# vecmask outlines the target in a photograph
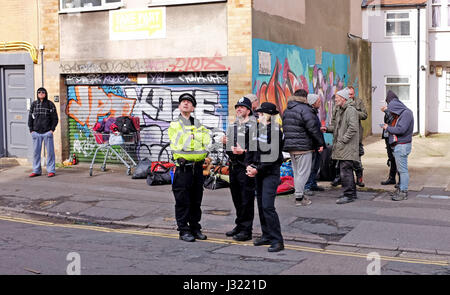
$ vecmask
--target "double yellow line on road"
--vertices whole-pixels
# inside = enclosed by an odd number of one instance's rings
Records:
[[[165,238],[176,239],[180,238],[178,234],[172,234],[156,232],[152,232],[141,230],[133,230],[115,229],[95,226],[68,224],[60,224],[49,222],[33,220],[15,217],[5,216],[0,215],[0,220],[18,223],[31,224],[29,225],[52,227],[87,230],[92,231],[96,231],[106,233],[115,233],[133,235],[158,237]],[[285,249],[303,252],[340,256],[360,258],[367,259],[368,254],[353,252],[330,250],[286,244]],[[380,256],[380,259],[386,261],[407,263],[442,266],[449,266],[449,261],[441,260],[430,260],[411,258],[407,258],[384,256]],[[209,239],[201,242],[220,244],[247,246],[253,246],[253,243],[244,243],[231,240],[214,238],[207,238]]]

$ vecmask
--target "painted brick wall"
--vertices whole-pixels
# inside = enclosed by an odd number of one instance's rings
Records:
[[[230,119],[234,119],[234,106],[239,98],[246,94],[251,93],[252,87],[251,83],[252,79],[252,24],[251,15],[252,13],[251,0],[229,0],[227,3],[228,25],[228,56],[236,56],[245,57],[246,64],[245,66],[246,70],[245,73],[234,73],[231,69],[229,76],[229,109]]]

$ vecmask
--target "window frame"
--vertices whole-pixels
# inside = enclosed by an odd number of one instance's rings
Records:
[[[450,0],[440,0],[442,1],[438,4],[433,4],[430,0],[429,7],[429,30],[438,32],[441,31],[447,32],[450,31]],[[440,15],[441,19],[440,26],[436,27],[433,27],[433,10],[432,8],[438,6],[442,7],[441,8]]]
[[[446,112],[450,112],[450,67],[447,67],[446,70],[446,80],[445,78],[446,84],[445,93],[444,110]]]
[[[124,1],[120,0],[120,2],[108,3],[104,2],[107,0],[101,0],[102,5],[98,6],[86,7],[67,8],[63,8],[63,4],[64,0],[59,0],[59,13],[79,13],[83,12],[102,11],[107,10],[118,9],[122,7],[124,7]]]
[[[384,34],[385,38],[410,38],[412,37],[411,32],[412,29],[411,24],[411,11],[409,10],[404,10],[406,11],[400,10],[388,10],[390,11],[385,11],[384,20]],[[391,36],[387,34],[387,23],[389,22],[408,22],[410,26],[409,29],[409,34],[407,35],[395,35]],[[388,14],[408,14],[408,18],[402,19],[388,19]]]
[[[152,0],[148,0],[147,6],[149,7],[160,6],[170,6],[183,5],[202,4],[213,3],[226,2],[229,0],[157,0],[154,4]]]
[[[399,98],[403,103],[407,103],[411,101],[411,77],[409,76],[392,75],[389,75],[385,76],[384,87],[385,85],[385,96],[387,96],[388,88],[388,86],[408,86],[409,88],[408,100],[403,100],[399,97]],[[389,83],[388,80],[393,78],[396,79],[408,79],[408,83]],[[399,94],[400,93],[396,93],[397,96],[399,96]]]
[[[430,19],[431,23],[430,27],[433,29],[438,29],[444,27],[442,26],[443,16],[443,6],[447,6],[443,4],[443,1],[447,1],[445,0],[440,0],[440,2],[438,3],[430,3],[431,7],[430,11],[431,15]],[[435,7],[439,7],[440,9],[440,22],[438,26],[434,27],[433,24],[433,10]]]

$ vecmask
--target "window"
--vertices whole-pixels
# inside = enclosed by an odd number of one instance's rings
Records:
[[[446,110],[450,110],[450,68],[447,68],[446,71],[446,95],[445,108]]]
[[[410,16],[409,12],[387,12],[386,15],[385,19],[386,27],[386,34],[385,32],[386,37],[406,36],[410,36]]]
[[[110,9],[121,7],[123,5],[122,0],[60,0],[60,12],[71,12],[90,11]]]
[[[441,25],[441,0],[432,0],[432,26],[433,28],[440,27]]]
[[[386,95],[389,90],[393,91],[399,98],[401,101],[405,102],[410,100],[410,79],[407,77],[386,77]]]

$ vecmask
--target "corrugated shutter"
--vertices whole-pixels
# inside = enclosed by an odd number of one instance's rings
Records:
[[[106,118],[132,115],[140,117],[141,133],[140,131],[141,142],[147,145],[151,151],[150,157],[152,161],[156,160],[162,146],[169,142],[167,132],[170,122],[178,118],[179,114],[178,105],[178,99],[180,95],[187,92],[192,94],[196,97],[197,105],[195,116],[203,124],[210,129],[216,129],[225,130],[228,118],[228,85],[153,85],[77,85],[68,86],[68,102],[66,113],[69,117],[70,152],[76,154],[80,161],[91,161],[97,145],[91,131],[96,123]],[[134,157],[135,146],[129,146],[126,151]],[[103,161],[104,154],[97,154],[96,160]],[[111,162],[116,162],[113,158]]]

